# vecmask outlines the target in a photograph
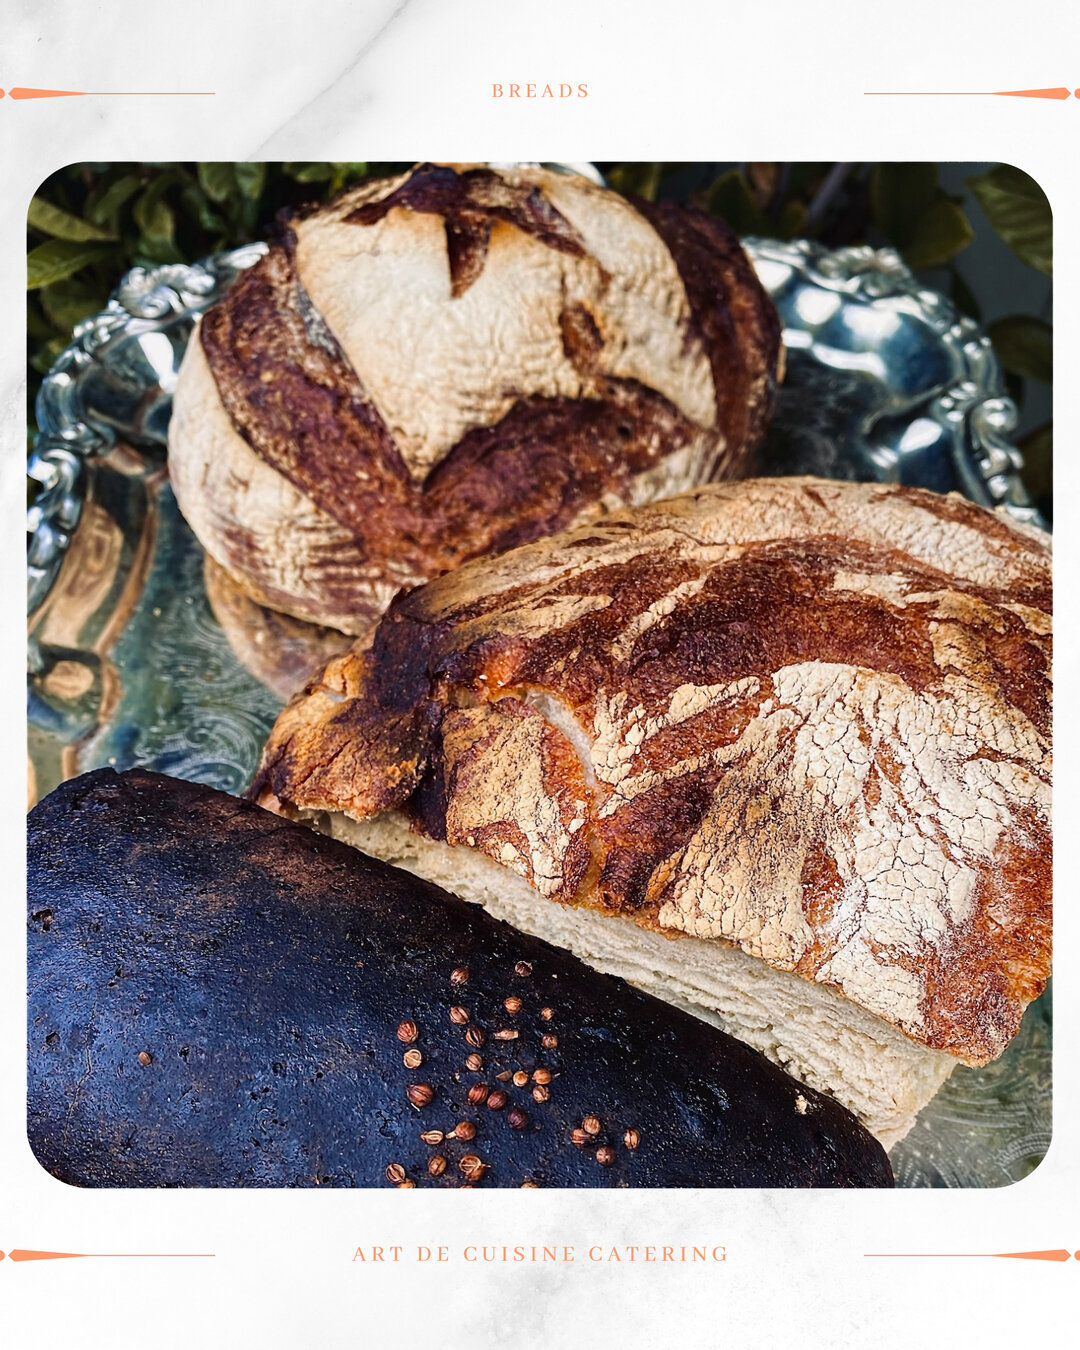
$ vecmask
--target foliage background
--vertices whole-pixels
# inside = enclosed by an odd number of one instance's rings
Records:
[[[1009,165],[960,166],[925,163],[794,163],[704,164],[627,162],[597,164],[613,188],[649,197],[685,200],[724,217],[740,234],[814,238],[834,247],[855,242],[894,246],[925,283],[949,294],[960,310],[985,323],[1021,412],[1020,444],[1025,453],[1027,486],[1048,518],[1052,513],[1052,342],[1051,311],[1052,235],[1050,206],[1035,180]],[[285,207],[324,200],[362,177],[401,170],[405,164],[300,162],[282,163],[204,163],[85,163],[65,167],[43,182],[28,211],[28,427],[33,437],[36,389],[79,320],[102,309],[121,275],[132,266],[189,261],[266,236],[276,214]]]

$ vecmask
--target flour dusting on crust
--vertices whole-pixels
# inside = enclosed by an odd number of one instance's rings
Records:
[[[367,817],[398,808],[428,837],[474,848],[531,883],[543,896],[630,917],[649,928],[732,944],[776,967],[832,987],[920,1043],[978,1065],[999,1055],[1048,977],[1050,957],[1050,574],[1048,541],[956,497],[888,486],[784,478],[702,488],[670,501],[625,511],[449,575],[395,601],[367,655],[345,655],[280,716],[255,787],[269,803]]]

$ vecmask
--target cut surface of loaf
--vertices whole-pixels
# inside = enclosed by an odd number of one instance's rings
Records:
[[[61,1180],[85,1186],[465,1187],[890,1186],[893,1178],[884,1151],[841,1105],[799,1083],[751,1049],[416,878],[213,789],[147,772],[100,770],[66,782],[34,808],[28,826],[28,1137],[38,1161]]]
[[[773,968],[728,944],[647,930],[626,917],[602,915],[591,909],[546,901],[530,884],[475,850],[429,839],[413,830],[403,812],[386,812],[371,820],[355,821],[340,813],[301,812],[298,818],[336,839],[444,887],[463,899],[482,904],[493,916],[572,953],[598,971],[620,977],[643,991],[692,1013],[753,1047],[800,1081],[836,1098],[888,1149],[908,1132],[921,1109],[931,1100],[958,1062],[952,1056],[916,1044],[889,1024],[854,1005],[828,987]]]
[[[366,651],[343,656],[280,715],[254,789],[278,809],[340,812],[358,821],[401,810],[426,837],[485,855],[544,897],[741,952],[839,994],[920,1046],[977,1066],[999,1055],[1047,979],[1050,960],[1050,566],[1047,540],[956,497],[891,486],[786,478],[716,486],[629,511],[458,571],[397,600]]]
[[[743,473],[773,408],[779,347],[777,315],[734,236],[719,220],[683,207],[628,200],[581,177],[533,168],[425,164],[400,177],[364,183],[319,209],[283,222],[278,241],[204,317],[188,345],[175,393],[169,437],[170,471],[180,508],[208,553],[260,604],[350,633],[365,633],[396,592],[473,558],[537,538],[616,506],[671,494],[712,478]]]

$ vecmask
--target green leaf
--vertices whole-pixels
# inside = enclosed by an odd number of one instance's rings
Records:
[[[58,239],[74,242],[99,241],[110,241],[116,237],[92,222],[63,210],[39,195],[32,199],[27,215],[27,223],[30,228]]]
[[[104,287],[72,278],[41,288],[39,294],[43,310],[53,325],[65,332],[69,332],[81,320],[102,310],[107,302],[107,296]]]
[[[942,265],[970,244],[974,237],[974,231],[963,210],[947,197],[943,196],[919,218],[909,241],[901,250],[906,261],[913,270],[917,271]]]
[[[656,201],[665,166],[658,162],[632,162],[617,166],[609,175],[610,186],[616,191],[625,195],[635,195],[650,201]]]
[[[874,166],[870,176],[869,195],[875,222],[890,243],[903,253],[914,238],[920,222],[942,196],[938,183],[937,166],[932,163],[917,162],[913,163],[881,163]]]
[[[1015,254],[1028,264],[1048,276],[1052,275],[1052,213],[1048,200],[1039,185],[1029,175],[1010,165],[1000,165],[987,173],[969,178],[966,183],[989,219],[994,229]]]
[[[55,336],[55,328],[38,309],[31,300],[27,306],[27,326],[28,336],[40,339],[48,339]]]
[[[235,166],[228,162],[205,162],[198,164],[198,181],[204,192],[211,201],[220,204],[235,196],[238,190]]]
[[[711,213],[721,216],[738,235],[763,234],[769,233],[767,220],[757,207],[744,177],[739,170],[729,170],[714,183],[708,194],[708,208]]]
[[[283,165],[284,172],[295,181],[304,183],[328,181],[333,177],[335,165],[328,162],[290,162]]]
[[[1023,377],[1053,383],[1053,338],[1051,325],[1036,316],[1013,315],[996,320],[989,325],[987,330],[999,359],[1006,370]]]
[[[50,240],[33,249],[27,256],[27,288],[32,290],[51,284],[75,273],[83,268],[113,255],[112,246],[100,243]]]
[[[154,202],[148,201],[149,193],[137,202],[134,215],[144,239],[158,242],[172,243],[175,235],[175,216],[173,210],[166,202],[159,200]]]
[[[260,198],[265,187],[267,174],[267,165],[262,162],[241,162],[234,165],[236,180],[240,191],[245,198],[254,201]]]
[[[136,175],[125,175],[108,185],[97,195],[92,194],[87,200],[87,214],[90,219],[99,224],[112,221],[127,202],[141,187],[141,180]]]
[[[1053,423],[1048,422],[1028,434],[1019,444],[1024,460],[1021,476],[1024,484],[1039,510],[1050,523],[1053,518]]]
[[[961,314],[978,321],[982,318],[982,311],[978,299],[959,270],[954,265],[951,269],[951,297],[957,309]]]
[[[137,264],[141,266],[180,262],[185,261],[184,255],[170,238],[145,236],[138,241],[134,257]]]
[[[1051,497],[1053,485],[1053,425],[1049,422],[1032,432],[1020,442],[1019,447],[1024,457],[1023,480],[1030,494],[1036,499],[1047,499]],[[1042,509],[1047,510],[1044,501]]]
[[[224,219],[211,205],[204,194],[197,185],[191,184],[183,189],[180,196],[180,204],[189,217],[200,225],[202,229],[218,234],[223,233],[226,228]]]
[[[334,172],[330,182],[330,194],[334,195],[348,184],[367,175],[367,163],[351,163],[343,162],[334,164]]]
[[[166,193],[178,180],[178,175],[167,171],[153,181],[135,204],[132,213],[134,221],[142,235],[141,246],[153,245],[152,257],[157,261],[180,261],[172,247],[175,235],[175,213],[165,200]]]
[[[68,344],[68,336],[58,336],[39,346],[31,357],[29,363],[36,372],[42,375],[47,374],[53,363]]]

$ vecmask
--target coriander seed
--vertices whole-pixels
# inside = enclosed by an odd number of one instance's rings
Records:
[[[472,1181],[481,1179],[486,1170],[486,1166],[478,1156],[473,1154],[465,1154],[459,1162],[459,1169],[468,1180]]]
[[[428,1106],[434,1099],[434,1090],[429,1083],[410,1084],[406,1090],[406,1095],[410,1103],[418,1109]]]

